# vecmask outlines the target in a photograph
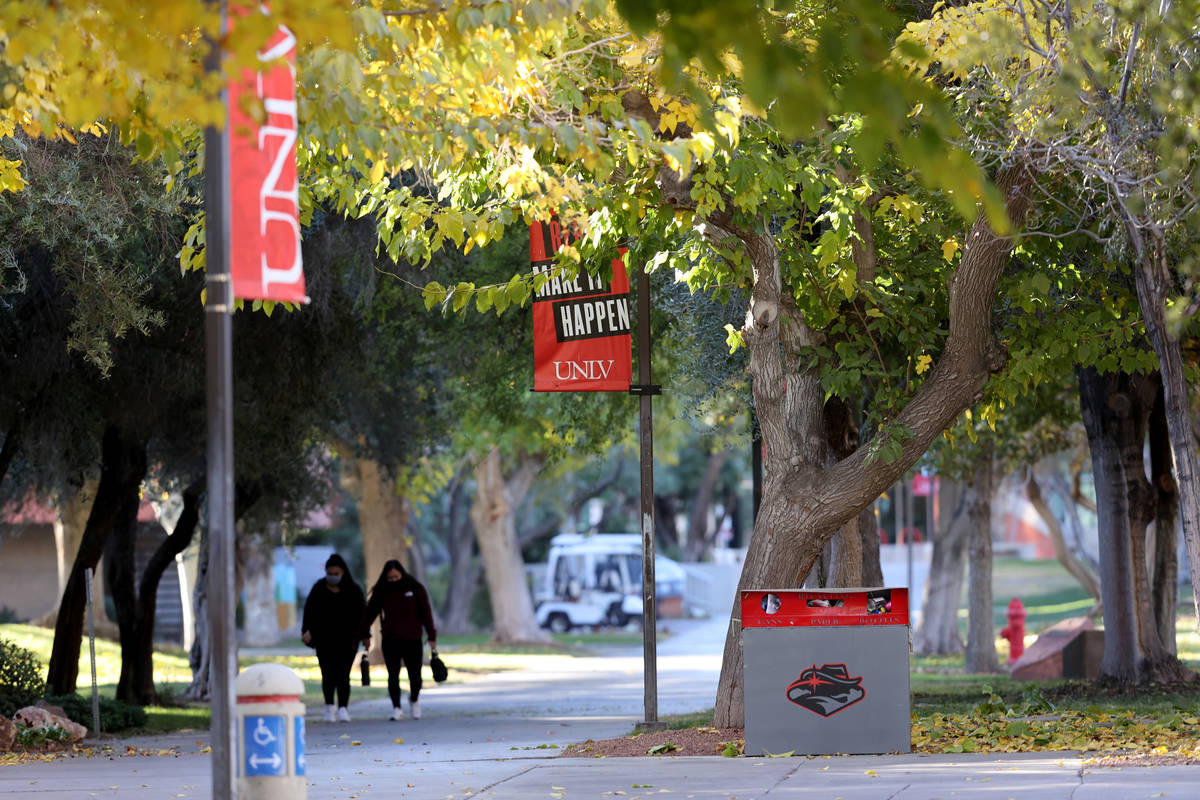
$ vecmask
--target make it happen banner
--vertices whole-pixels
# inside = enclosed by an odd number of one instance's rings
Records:
[[[248,69],[228,86],[229,161],[232,211],[230,224],[231,272],[235,298],[301,303],[307,301],[302,265],[296,157],[298,126],[294,68],[296,53],[295,35],[281,26],[259,54],[260,62],[284,60],[262,72]],[[257,105],[266,113],[261,124],[250,115]],[[231,20],[248,11],[234,6]]]
[[[623,251],[613,260],[611,282],[581,269],[574,281],[552,276],[535,294],[533,300],[534,368],[534,391],[628,391],[632,378],[631,331],[628,276],[624,264]],[[552,273],[555,253],[567,241],[565,229],[555,220],[547,223],[536,223],[530,227],[531,259],[534,273]]]

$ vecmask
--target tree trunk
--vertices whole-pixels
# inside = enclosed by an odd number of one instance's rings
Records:
[[[861,538],[862,558],[862,575],[863,585],[869,587],[882,587],[884,583],[880,558],[880,538],[878,532],[878,528],[873,503],[862,510],[859,515],[859,530]]]
[[[1134,269],[1139,306],[1148,337],[1158,358],[1164,397],[1164,413],[1172,457],[1179,515],[1188,556],[1198,626],[1200,626],[1200,475],[1197,471],[1191,429],[1190,393],[1179,341],[1166,326],[1165,307],[1173,285],[1166,260],[1166,244],[1160,231],[1143,232],[1129,208],[1122,204],[1123,219],[1137,258]]]
[[[1026,486],[1028,499],[1045,525],[1055,551],[1056,558],[1090,595],[1100,601],[1100,589],[1098,579],[1087,566],[1074,557],[1067,544],[1061,525],[1044,498],[1036,477],[1031,470]]]
[[[20,436],[20,421],[15,421],[10,427],[4,438],[3,444],[0,448],[0,486],[2,486],[6,477],[9,468],[15,455],[19,448]]]
[[[174,564],[175,557],[189,546],[198,523],[199,497],[204,483],[196,482],[185,489],[183,496],[183,509],[171,534],[156,548],[142,574],[137,594],[136,631],[136,647],[133,659],[131,699],[126,701],[139,705],[157,705],[159,700],[154,683],[153,650],[157,592],[161,578],[167,568]],[[122,698],[122,689],[118,686],[118,698]],[[122,677],[125,673],[125,665],[123,660]]]
[[[966,550],[969,528],[967,509],[967,490],[962,484],[943,481],[938,498],[940,509],[940,524],[933,528],[931,565],[922,603],[921,622],[913,638],[914,652],[921,654],[940,654],[955,655],[964,653],[965,647],[959,631],[958,616],[966,564]]]
[[[540,459],[526,458],[511,478],[505,480],[502,473],[500,451],[493,445],[475,466],[476,493],[471,512],[483,564],[493,612],[494,626],[493,640],[498,643],[543,642],[551,641],[549,635],[537,627],[514,522],[515,514],[540,466]]]
[[[187,700],[195,702],[208,701],[210,694],[212,643],[208,621],[207,602],[209,551],[209,538],[207,532],[202,530],[199,550],[196,582],[193,592],[193,612],[195,628],[193,642],[189,652],[189,665],[192,671],[193,679],[183,695]]]
[[[57,584],[57,594],[60,599],[65,592],[73,560],[78,552],[87,523],[90,510],[95,499],[98,483],[97,479],[87,479],[81,488],[73,492],[62,490],[54,505],[55,517],[53,524],[56,552]],[[117,639],[120,633],[104,611],[102,570],[96,569],[93,576],[93,596],[97,604],[95,625],[97,637]],[[41,627],[52,628],[56,625],[59,606],[56,598],[55,606],[32,623]]]
[[[1128,376],[1124,374],[1101,375],[1093,368],[1079,370],[1081,409],[1091,452],[1096,495],[1100,548],[1100,582],[1105,634],[1105,647],[1099,675],[1099,681],[1126,684],[1137,682],[1141,657],[1138,642],[1127,490],[1121,453],[1121,428],[1130,412]]]
[[[85,570],[96,567],[119,511],[129,494],[137,489],[146,472],[145,446],[113,427],[109,427],[103,436],[101,474],[85,530],[60,602],[47,678],[47,692],[53,694],[74,694],[78,677],[78,666],[86,605]]]
[[[277,615],[274,589],[273,554],[275,545],[280,538],[277,522],[268,522],[264,531],[244,532],[238,538],[237,554],[240,569],[243,604],[243,618],[242,631],[244,644],[256,647],[268,647],[279,643],[282,637]]]
[[[342,486],[356,499],[366,575],[364,586],[371,587],[382,572],[384,563],[391,558],[406,562],[405,524],[407,519],[407,509],[403,499],[397,494],[395,479],[377,462],[371,459],[356,458],[352,468],[343,474]],[[374,663],[382,663],[380,623],[378,619],[372,624],[370,660]]]
[[[1092,574],[1098,574],[1099,562],[1084,546],[1084,531],[1079,509],[1084,507],[1095,514],[1095,504],[1081,494],[1077,482],[1080,478],[1073,474],[1071,484],[1060,473],[1056,471],[1049,474],[1047,481],[1052,491],[1057,492],[1064,503],[1067,525],[1073,539],[1069,543],[1069,549],[1075,559],[1081,562]],[[1101,605],[1097,604],[1096,609],[1098,614]]]
[[[970,580],[968,586],[968,635],[966,649],[965,669],[969,673],[991,673],[1000,671],[995,642],[992,575],[992,516],[991,512],[994,462],[993,446],[990,439],[985,442],[969,488],[967,501],[969,562]]]
[[[741,331],[749,352],[754,404],[763,438],[764,486],[762,502],[738,588],[793,587],[808,574],[826,543],[843,524],[866,508],[918,460],[932,441],[978,400],[989,376],[1003,365],[1006,356],[992,333],[992,314],[998,279],[1008,261],[1014,241],[994,234],[982,216],[971,227],[961,261],[950,284],[949,329],[944,350],[922,386],[895,419],[896,424],[877,436],[900,444],[900,455],[889,461],[878,458],[875,442],[866,442],[832,466],[822,469],[821,434],[823,392],[818,376],[800,371],[799,348],[816,338],[783,290],[778,253],[771,234],[741,229],[730,217],[713,214],[705,222],[711,236],[739,239],[753,270],[753,286],[746,322]],[[744,721],[740,609],[734,603],[717,693],[714,725],[740,727]],[[1021,166],[1005,170],[995,179],[1014,227],[1020,229],[1028,209],[1033,175]],[[784,318],[784,303],[792,306]]]
[[[1146,682],[1172,682],[1188,678],[1192,674],[1163,646],[1155,616],[1145,548],[1146,532],[1157,508],[1158,496],[1146,477],[1144,455],[1146,424],[1152,410],[1157,381],[1155,376],[1120,374],[1099,375],[1093,368],[1080,371],[1081,404],[1092,452],[1101,539],[1101,589],[1103,597],[1106,639],[1099,680],[1123,685]],[[1109,602],[1118,603],[1110,612]]]
[[[195,628],[193,644],[189,652],[189,665],[193,674],[192,682],[184,694],[189,701],[206,701],[210,697],[212,656],[213,645],[207,608],[209,553],[209,533],[204,529],[200,544],[199,561],[194,596],[194,612]],[[235,483],[234,510],[235,533],[241,534],[240,521],[262,496],[261,486]],[[235,584],[239,581],[235,575]]]
[[[1172,475],[1170,444],[1161,389],[1157,394],[1149,422],[1151,480],[1156,496],[1153,556],[1152,603],[1156,627],[1163,645],[1170,654],[1177,654],[1176,635],[1176,621],[1178,590],[1178,497]]]
[[[449,557],[449,578],[446,595],[441,606],[439,627],[447,633],[458,634],[469,633],[472,629],[469,613],[482,576],[482,566],[476,555],[476,535],[469,514],[463,514],[466,499],[463,480],[456,479],[447,493],[448,505],[445,516]]]
[[[136,703],[133,687],[133,672],[137,657],[137,640],[136,550],[138,526],[137,518],[140,501],[138,489],[134,487],[133,491],[127,495],[107,540],[103,559],[106,584],[112,596],[117,618],[121,656],[121,666],[116,698],[129,703]]]
[[[709,456],[707,465],[695,498],[687,529],[686,560],[690,562],[702,561],[711,553],[715,531],[708,531],[708,520],[712,504],[714,490],[721,471],[729,456],[729,451],[723,448]]]

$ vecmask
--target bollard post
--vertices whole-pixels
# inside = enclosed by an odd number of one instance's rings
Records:
[[[237,738],[237,762],[236,769],[239,800],[304,800],[307,794],[305,747],[305,708],[301,699],[305,685],[292,670],[280,664],[265,663],[250,666],[239,674],[235,684],[237,699],[235,714]]]

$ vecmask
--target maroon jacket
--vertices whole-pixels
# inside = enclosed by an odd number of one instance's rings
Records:
[[[360,627],[360,639],[369,635],[370,627],[376,616],[380,616],[382,632],[408,640],[420,640],[423,626],[429,640],[436,641],[436,632],[426,588],[408,573],[400,581],[384,582],[372,591]]]

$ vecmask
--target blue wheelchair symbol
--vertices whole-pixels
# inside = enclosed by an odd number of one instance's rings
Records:
[[[286,749],[285,718],[281,716],[249,716],[244,718],[243,737],[243,745],[245,757],[244,774],[248,776],[277,776],[286,774]]]

